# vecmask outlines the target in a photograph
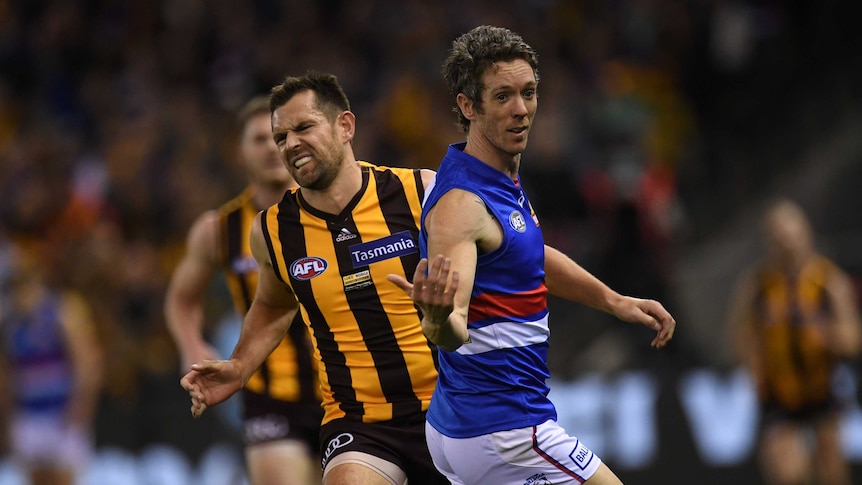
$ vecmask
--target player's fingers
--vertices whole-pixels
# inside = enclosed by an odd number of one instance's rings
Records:
[[[451,260],[440,255],[438,255],[434,261],[431,269],[429,272],[429,285],[436,296],[437,294],[441,294],[445,291],[451,264]]]
[[[661,329],[656,336],[653,341],[653,345],[657,348],[662,348],[672,339],[675,328],[675,322],[671,317],[669,319],[662,321]]]
[[[447,301],[454,300],[454,296],[458,288],[459,282],[459,275],[458,271],[453,271],[451,274],[451,280],[446,290],[445,296]]]
[[[426,278],[426,274],[428,267],[428,262],[427,258],[422,258],[417,265],[414,275],[413,283],[414,287],[423,288]]]
[[[207,408],[206,404],[201,402],[192,405],[191,410],[192,414],[194,418],[199,418]]]
[[[671,340],[673,336],[675,331],[676,323],[674,319],[671,317],[664,321],[662,334],[663,340],[667,341]]]
[[[189,372],[181,381],[181,385],[185,391],[189,391],[190,395],[194,395],[195,393],[199,393],[199,388],[198,384],[194,381]]]
[[[451,260],[448,258],[444,258],[441,265],[440,274],[439,274],[441,286],[445,286],[448,280],[451,269]]]
[[[387,279],[403,290],[403,291],[409,295],[412,295],[414,285],[412,284],[401,275],[390,274],[387,275]]]
[[[427,285],[434,290],[441,285],[441,281],[445,281],[443,275],[446,258],[441,255],[437,255],[430,264],[430,267],[428,271]]]

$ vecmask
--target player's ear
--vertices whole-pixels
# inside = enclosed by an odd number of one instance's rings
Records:
[[[354,114],[351,111],[347,110],[341,113],[336,120],[336,122],[341,131],[342,141],[348,141],[352,140],[355,134],[356,119]]]
[[[459,93],[456,98],[457,103],[461,112],[465,118],[471,121],[475,120],[476,114],[475,103],[463,93]]]

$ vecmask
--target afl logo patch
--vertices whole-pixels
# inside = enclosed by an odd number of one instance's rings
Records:
[[[290,267],[290,274],[294,279],[303,281],[305,280],[309,280],[321,274],[327,269],[328,265],[324,259],[316,257],[304,257],[293,262]]]
[[[521,234],[526,231],[526,225],[525,220],[521,212],[517,211],[513,211],[510,215],[509,220],[511,227]]]

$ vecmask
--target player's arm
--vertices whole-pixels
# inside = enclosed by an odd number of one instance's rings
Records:
[[[760,375],[759,340],[755,327],[754,310],[754,302],[757,291],[757,284],[756,274],[752,269],[742,274],[735,284],[732,292],[728,315],[727,327],[729,331],[731,348],[737,361],[758,376]]]
[[[260,268],[258,285],[255,298],[243,322],[240,337],[229,360],[210,360],[192,365],[192,370],[181,379],[181,386],[188,391],[192,399],[191,413],[198,418],[207,407],[220,403],[242,388],[254,372],[285,336],[298,309],[298,303],[290,288],[276,277],[264,237],[260,220],[261,214],[257,214],[253,225],[250,240],[252,252]]]
[[[424,312],[423,329],[430,340],[445,350],[454,351],[469,339],[467,327],[469,305],[473,289],[478,258],[480,249],[491,250],[499,245],[502,235],[498,222],[489,213],[483,201],[477,195],[455,188],[442,196],[428,212],[425,219],[425,226],[428,237],[428,255],[431,259],[427,282],[422,280],[424,291],[434,293],[434,289],[447,282],[446,289],[455,291],[452,297],[452,310],[447,316],[440,312]],[[457,275],[457,279],[448,276],[450,272]]]
[[[183,372],[187,371],[193,363],[209,359],[218,359],[218,353],[204,340],[204,305],[206,292],[212,278],[218,267],[219,236],[220,226],[218,215],[215,211],[209,211],[202,214],[193,224],[187,237],[185,252],[173,273],[166,293],[164,309],[167,326],[180,353]]]
[[[252,252],[260,268],[259,280],[255,297],[243,323],[239,340],[231,356],[231,360],[240,363],[244,384],[253,373],[284,338],[298,310],[298,303],[296,297],[288,285],[279,280],[275,272],[264,237],[260,218],[263,213],[259,213],[255,218],[250,238]]]
[[[90,307],[82,297],[75,293],[68,293],[63,296],[61,311],[61,323],[68,350],[73,367],[74,377],[73,389],[67,416],[71,424],[83,429],[89,428],[95,414],[103,375],[103,350],[98,338]]]
[[[610,314],[624,321],[641,324],[656,331],[656,336],[650,344],[657,348],[664,347],[672,337],[675,329],[676,322],[660,303],[654,300],[642,299],[620,295],[560,251],[545,245],[545,282],[549,292],[554,295],[592,307]]]
[[[837,268],[826,282],[826,291],[834,316],[829,337],[829,343],[834,354],[839,357],[846,358],[852,358],[859,354],[862,343],[862,329],[857,298],[851,281],[847,274]]]

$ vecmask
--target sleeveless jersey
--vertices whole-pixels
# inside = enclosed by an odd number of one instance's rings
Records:
[[[60,315],[61,297],[54,293],[47,293],[32,312],[20,313],[12,309],[6,315],[0,315],[0,328],[3,334],[3,352],[10,364],[13,393],[17,409],[27,414],[39,414],[62,415],[71,397],[74,376],[71,358],[68,352]]]
[[[444,435],[455,438],[464,438],[540,424],[548,419],[556,419],[556,409],[547,397],[549,389],[545,382],[550,376],[547,360],[549,330],[548,325],[547,290],[544,281],[544,239],[536,217],[518,179],[514,180],[463,151],[465,143],[451,145],[441,165],[424,205],[420,243],[423,257],[427,257],[427,235],[424,224],[424,215],[444,194],[453,189],[461,189],[479,196],[503,229],[502,245],[491,253],[479,254],[468,316],[469,341],[453,352],[440,351],[438,384],[427,416],[428,422]]]
[[[419,259],[417,236],[423,188],[419,170],[380,167],[359,161],[362,173],[362,188],[339,215],[317,211],[302,198],[302,190],[287,193],[281,203],[268,209],[262,218],[262,228],[276,276],[291,288],[298,299],[303,320],[308,323],[315,345],[315,356],[318,360],[324,410],[323,424],[338,418],[375,422],[415,415],[427,409],[437,376],[434,348],[422,333],[420,316],[410,297],[386,278],[389,273],[411,278]]]
[[[315,361],[312,357],[311,343],[304,326],[297,317],[287,335],[249,380],[245,388],[254,393],[266,395],[278,400],[290,402],[320,402]],[[258,211],[253,202],[252,188],[248,188],[239,195],[219,208],[219,215],[221,226],[221,249],[220,262],[237,311],[242,317],[248,312],[256,292],[258,280],[258,266],[251,252],[249,237],[254,219]]]
[[[831,397],[831,376],[836,362],[828,350],[822,334],[824,325],[830,325],[833,317],[826,294],[825,284],[837,268],[825,257],[817,257],[804,265],[798,274],[791,276],[780,270],[764,266],[758,273],[758,290],[754,312],[761,350],[763,373],[758,384],[761,397],[766,401],[789,411],[796,411],[828,402]]]

